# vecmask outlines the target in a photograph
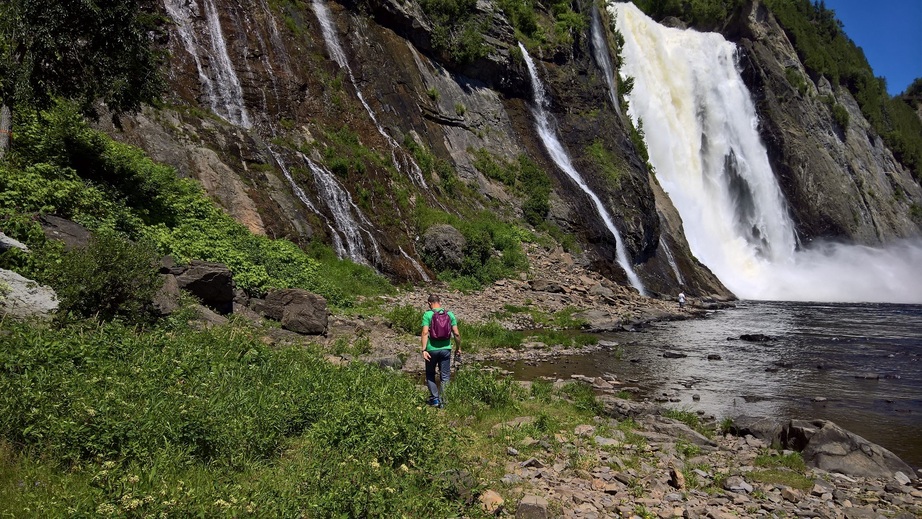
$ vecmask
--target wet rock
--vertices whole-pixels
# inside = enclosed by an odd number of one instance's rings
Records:
[[[739,336],[739,339],[744,341],[751,342],[770,342],[776,340],[772,337],[764,334],[744,334]]]

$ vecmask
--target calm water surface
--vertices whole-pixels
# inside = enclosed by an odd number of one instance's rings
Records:
[[[654,324],[640,332],[605,334],[602,338],[620,343],[619,351],[570,357],[536,367],[519,364],[508,366],[518,378],[529,379],[544,375],[568,376],[575,373],[593,376],[610,373],[641,388],[645,397],[670,396],[676,408],[703,411],[721,418],[746,414],[791,418],[820,418],[829,420],[894,452],[915,468],[922,467],[922,305],[797,303],[791,302],[740,302],[735,309],[721,310],[704,319]],[[748,342],[735,339],[744,334],[765,334],[775,339],[769,342]],[[663,358],[665,352],[684,353],[686,358]],[[722,360],[707,360],[712,353],[720,356]]]

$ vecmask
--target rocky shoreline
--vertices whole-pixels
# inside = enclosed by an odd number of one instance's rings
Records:
[[[754,431],[738,425],[730,433],[708,439],[682,423],[667,417],[656,403],[619,399],[615,393],[629,388],[612,379],[574,375],[574,380],[594,385],[606,408],[595,424],[583,424],[570,433],[542,439],[525,438],[524,444],[508,443],[504,478],[479,497],[485,510],[500,515],[528,518],[549,517],[675,517],[724,519],[734,517],[822,517],[835,518],[922,517],[922,484],[914,471],[903,463],[898,471],[885,469],[874,475],[847,474],[851,469],[808,468],[813,488],[801,490],[784,484],[762,483],[748,477],[762,470],[753,465],[757,457],[777,452],[770,447],[779,443],[769,432]],[[429,292],[440,293],[446,306],[464,321],[479,323],[495,319],[507,305],[529,307],[550,314],[572,306],[581,309],[575,316],[587,320],[592,331],[630,330],[654,321],[698,318],[733,303],[716,297],[691,297],[683,310],[674,299],[644,297],[589,270],[581,259],[558,249],[550,252],[538,246],[526,248],[532,268],[518,279],[500,281],[475,294],[461,294],[436,285],[404,291],[383,301],[386,305],[424,307]],[[370,338],[371,353],[361,356],[367,361],[396,366],[409,373],[419,374],[424,366],[416,351],[416,338],[389,327],[383,320],[335,315],[331,317],[327,343],[358,334]],[[493,364],[516,361],[543,362],[570,355],[614,347],[605,342],[576,349],[529,343],[519,349],[503,348],[466,355],[466,362]],[[597,426],[615,426],[626,419],[636,427],[631,434],[610,438],[595,434]],[[517,313],[500,321],[504,327],[521,330],[536,328],[527,313]],[[857,437],[849,449],[834,441],[832,446],[848,452],[883,449]],[[569,460],[574,452],[593,463],[576,467]],[[535,419],[523,417],[502,426],[512,428]],[[628,467],[623,458],[641,459],[641,464]],[[501,441],[515,435],[496,434]]]

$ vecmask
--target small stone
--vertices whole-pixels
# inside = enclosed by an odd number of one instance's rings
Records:
[[[904,485],[908,485],[912,482],[907,475],[900,471],[896,471],[894,475],[895,480],[901,485],[906,486]]]
[[[512,447],[507,447],[507,454],[511,456],[517,456],[519,453],[520,452],[516,449]]]
[[[496,492],[492,490],[486,490],[478,499],[481,504],[481,508],[486,512],[493,515],[498,514],[501,510],[505,500]]]
[[[803,497],[800,491],[787,487],[781,489],[781,494],[784,499],[790,502],[795,503],[799,502]]]

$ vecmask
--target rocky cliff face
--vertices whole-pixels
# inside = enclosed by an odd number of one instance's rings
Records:
[[[755,99],[760,116],[761,131],[769,151],[771,162],[788,201],[801,238],[805,241],[821,238],[839,239],[874,245],[920,234],[922,222],[912,220],[911,205],[922,203],[922,190],[909,171],[899,164],[863,116],[857,103],[846,89],[839,87],[833,89],[825,78],[813,82],[798,57],[795,49],[769,11],[757,0],[745,7],[727,32],[729,38],[736,40],[743,51],[744,76]],[[837,104],[848,112],[848,122],[845,127],[835,120],[832,108]]]
[[[623,285],[627,278],[615,261],[615,240],[585,194],[556,166],[536,134],[529,77],[510,24],[492,2],[479,1],[476,15],[483,25],[486,56],[460,64],[434,47],[431,24],[415,2],[388,0],[305,1],[229,0],[163,0],[163,13],[171,21],[168,71],[171,91],[164,105],[121,120],[120,127],[107,128],[115,136],[144,148],[155,159],[175,166],[181,174],[198,179],[218,203],[253,231],[304,243],[317,238],[333,245],[340,254],[371,265],[395,279],[421,280],[433,275],[414,249],[419,230],[413,216],[421,205],[457,214],[464,208],[486,209],[504,218],[521,218],[521,197],[473,167],[478,152],[509,162],[524,154],[540,165],[552,180],[550,219],[580,240],[593,267]],[[741,17],[736,35],[746,51],[748,78],[757,97],[772,155],[804,237],[854,237],[869,243],[918,233],[920,227],[908,218],[909,203],[922,201],[918,187],[854,112],[848,129],[838,131],[814,87],[807,95],[792,91],[784,77],[787,66],[802,70],[790,45],[763,9],[755,5]],[[728,294],[718,280],[690,254],[677,212],[651,179],[629,136],[626,119],[615,111],[588,34],[574,34],[572,44],[534,56],[548,95],[557,131],[575,166],[612,215],[636,271],[650,292],[676,294],[680,278],[688,294]],[[834,92],[836,99],[852,111],[857,110],[846,92]],[[598,160],[600,153],[614,164],[615,176]]]

